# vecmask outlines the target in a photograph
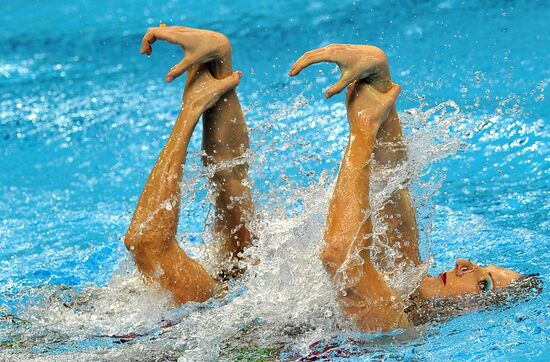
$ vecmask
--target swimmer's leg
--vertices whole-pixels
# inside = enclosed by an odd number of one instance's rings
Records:
[[[195,125],[192,119],[201,115],[193,114],[183,107],[177,118],[171,134],[148,178],[125,238],[125,245],[133,253],[136,264],[139,269],[147,278],[158,282],[162,287],[171,291],[179,303],[184,303],[188,301],[204,301],[213,295],[216,285],[215,281],[196,261],[191,258],[180,248],[176,239],[177,226],[179,217],[181,192],[180,184],[189,141]]]
[[[201,114],[215,104],[228,90],[232,89],[239,83],[240,73],[236,72],[222,80],[214,80],[206,66],[192,66],[188,71],[188,80],[183,104],[170,136],[149,176],[137,206],[131,223],[125,238],[125,245],[133,253],[137,266],[145,276],[157,282],[164,288],[170,291],[179,303],[190,301],[204,301],[216,293],[218,284],[198,263],[186,255],[177,243],[176,236],[180,205],[180,186],[187,149],[191,135]]]
[[[305,68],[313,64],[324,61],[338,64],[342,71],[341,79],[326,91],[326,96],[329,97],[339,92],[356,80],[365,81],[375,88],[378,92],[385,93],[391,88],[391,80],[389,63],[386,54],[379,48],[367,45],[332,44],[325,47],[307,52],[295,62],[290,71],[291,76],[297,75]],[[402,256],[399,261],[405,262],[408,266],[419,263],[418,240],[414,209],[407,188],[392,193],[389,201],[378,214],[388,225],[387,239],[389,244],[396,249]],[[374,155],[379,164],[390,167],[404,160],[407,151],[404,149],[403,136],[397,113],[393,108],[389,120],[381,125],[377,139]]]
[[[210,109],[203,116],[203,147],[204,153],[203,162],[205,166],[216,168],[210,180],[216,193],[215,198],[215,212],[214,231],[221,244],[220,254],[225,262],[230,262],[223,269],[232,269],[236,261],[240,260],[242,251],[251,245],[253,237],[249,229],[249,223],[253,215],[254,210],[249,187],[247,186],[248,170],[247,152],[249,148],[249,139],[248,132],[236,91],[232,90],[227,93]],[[210,68],[214,77],[220,79],[232,73],[231,56],[223,62],[215,61],[210,64]],[[224,270],[223,273],[234,273],[236,270]]]
[[[397,259],[398,264],[405,263],[406,267],[419,265],[420,261],[420,255],[418,245],[418,231],[416,221],[416,211],[413,205],[408,188],[403,188],[394,191],[391,196],[382,209],[378,211],[377,215],[378,219],[385,223],[387,227],[386,236],[388,245],[396,250],[402,256]],[[374,149],[374,158],[378,165],[385,167],[393,167],[403,162],[406,158],[406,147],[402,130],[398,115],[394,106],[387,121],[382,124],[378,132],[376,145]],[[385,255],[379,255],[380,259]]]
[[[375,331],[380,329],[384,331],[407,326],[408,322],[399,297],[387,284],[372,262],[370,254],[372,243],[372,222],[370,216],[369,183],[371,172],[371,159],[380,125],[386,120],[399,92],[399,86],[394,86],[386,93],[379,93],[366,82],[361,85],[357,82],[348,86],[347,102],[348,118],[350,125],[350,139],[343,158],[334,192],[330,201],[325,234],[325,245],[320,256],[327,270],[335,278],[337,287],[341,289],[338,298],[345,314],[353,318],[362,330]]]
[[[340,44],[334,44],[307,52],[295,62],[289,74],[294,77],[311,64],[326,62],[336,63],[342,71],[342,77],[326,91],[326,96],[330,97],[347,87],[346,106],[350,130],[349,140],[339,172],[336,186],[329,204],[325,237],[325,245],[321,253],[321,258],[327,270],[335,279],[336,285],[340,290],[338,298],[342,305],[344,313],[353,318],[360,328],[370,331],[395,329],[407,326],[409,322],[404,312],[401,299],[397,293],[389,287],[371,260],[372,238],[372,212],[369,198],[370,186],[371,164],[379,131],[387,128],[388,132],[380,134],[381,139],[395,134],[389,125],[383,126],[390,116],[396,117],[395,100],[401,88],[391,82],[387,57],[381,49],[371,46]],[[379,161],[391,157],[380,150],[378,156]]]

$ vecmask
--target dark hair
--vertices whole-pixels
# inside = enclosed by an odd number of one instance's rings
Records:
[[[442,322],[467,313],[486,310],[496,307],[504,306],[533,298],[541,293],[543,285],[542,281],[537,274],[523,275],[505,288],[496,289],[486,292],[472,293],[446,298],[437,298],[421,299],[418,297],[412,298],[410,303],[405,310],[409,318],[416,326],[430,322]]]

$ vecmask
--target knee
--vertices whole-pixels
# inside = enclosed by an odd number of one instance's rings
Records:
[[[345,259],[345,255],[341,251],[336,248],[327,245],[322,249],[320,254],[320,258],[325,268],[329,274],[334,275],[339,267],[344,263]]]

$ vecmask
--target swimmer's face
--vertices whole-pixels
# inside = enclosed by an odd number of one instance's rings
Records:
[[[503,288],[509,285],[513,281],[519,278],[520,274],[516,273],[511,270],[491,265],[484,268],[466,259],[458,259],[455,264],[455,268],[442,273],[436,277],[427,276],[421,283],[418,290],[421,298],[440,297],[450,297],[468,293],[484,292],[493,289]]]

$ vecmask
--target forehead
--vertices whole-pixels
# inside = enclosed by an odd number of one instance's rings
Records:
[[[496,284],[495,287],[500,288],[508,286],[511,282],[519,277],[519,274],[507,269],[491,265],[483,269],[488,273],[489,273]]]

